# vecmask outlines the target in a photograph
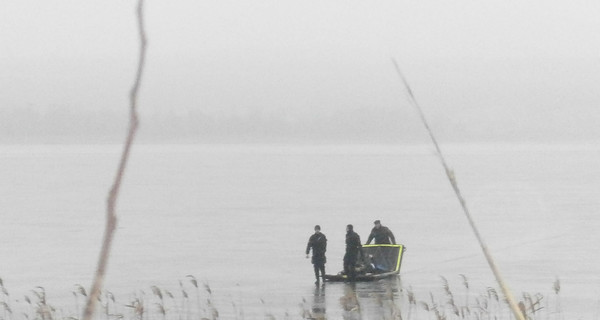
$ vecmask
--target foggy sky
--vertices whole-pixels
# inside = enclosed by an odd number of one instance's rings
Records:
[[[357,130],[381,140],[396,141],[422,137],[417,118],[393,69],[389,58],[397,58],[417,97],[437,131],[455,140],[558,140],[598,141],[600,64],[600,19],[600,4],[594,1],[368,1],[150,1],[146,1],[146,19],[149,41],[147,67],[141,91],[140,109],[143,129],[148,136],[169,132],[178,137],[177,119],[184,119],[200,135],[272,135],[311,136],[318,141],[320,135],[345,137]],[[0,2],[0,74],[2,127],[20,127],[24,109],[48,127],[58,126],[57,132],[76,136],[91,125],[121,134],[120,114],[124,116],[137,56],[137,37],[134,12],[135,1],[52,1],[8,0]],[[39,130],[0,129],[4,141],[11,140],[12,135],[40,134]],[[189,115],[200,115],[213,120],[213,127],[201,129],[203,122],[189,123]],[[79,123],[82,131],[64,129],[64,123]],[[62,109],[62,120],[54,117]]]

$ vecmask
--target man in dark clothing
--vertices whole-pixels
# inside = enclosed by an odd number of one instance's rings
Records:
[[[353,231],[353,225],[349,224],[346,230],[346,252],[344,258],[344,271],[349,279],[353,279],[356,274],[356,265],[360,254],[362,257],[362,246],[359,235]]]
[[[380,220],[375,220],[373,225],[375,225],[370,234],[367,240],[366,245],[370,244],[373,239],[375,239],[375,244],[396,244],[394,236],[390,229],[386,227],[381,225]]]
[[[313,253],[311,261],[314,267],[314,271],[316,279],[315,283],[319,283],[320,279],[325,275],[325,266],[326,260],[325,251],[326,253],[327,240],[325,235],[321,233],[319,224],[314,227],[315,232],[309,239],[306,249],[306,258],[308,258],[311,247]]]

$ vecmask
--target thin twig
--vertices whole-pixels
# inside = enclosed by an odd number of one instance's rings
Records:
[[[466,202],[459,189],[454,173],[447,164],[435,137],[420,106],[417,102],[411,90],[396,61],[392,58],[395,67],[398,74],[404,83],[412,104],[416,108],[423,123],[436,149],[438,155],[444,168],[449,181],[460,203],[470,225],[479,243],[487,261],[495,277],[505,296],[516,319],[521,320],[525,320],[524,315],[520,312],[519,308],[512,295],[509,289],[504,282],[498,269],[485,243],[476,226],[468,209]]]
[[[100,294],[105,274],[115,229],[116,229],[117,219],[115,212],[117,200],[122,181],[135,135],[137,131],[138,125],[137,105],[138,95],[144,68],[147,41],[144,27],[143,4],[143,0],[139,0],[136,10],[140,43],[139,48],[139,58],[135,80],[129,94],[130,108],[129,128],[114,182],[109,192],[107,200],[106,222],[103,241],[94,280],[87,301],[83,317],[84,320],[88,320],[92,319],[96,302]]]

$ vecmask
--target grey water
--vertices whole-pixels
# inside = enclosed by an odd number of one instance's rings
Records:
[[[180,298],[182,289],[194,296],[189,274],[198,279],[202,300],[211,299],[223,319],[243,314],[246,319],[263,318],[269,314],[278,319],[299,318],[302,309],[317,310],[330,319],[351,318],[342,303],[350,291],[356,293],[364,319],[382,319],[375,297],[390,290],[396,297],[410,288],[418,301],[430,301],[429,292],[441,292],[443,275],[457,292],[461,292],[462,275],[466,276],[473,296],[498,287],[433,149],[429,146],[376,145],[135,145],[116,210],[119,220],[104,288],[113,293],[121,307],[143,294],[152,302],[151,286],[157,286]],[[559,278],[562,313],[569,318],[597,319],[600,296],[600,256],[597,252],[600,203],[600,145],[441,145],[472,214],[509,287],[519,300],[523,292],[545,294],[547,300],[555,300],[552,285]],[[49,300],[67,316],[75,314],[81,302],[73,293],[77,284],[90,287],[103,232],[106,197],[116,169],[121,146],[107,145],[0,145],[0,276],[11,295],[5,298],[15,306],[26,306],[23,298],[39,286],[45,289]],[[398,280],[361,284],[330,283],[315,287],[312,266],[303,251],[316,223],[328,238],[327,273],[338,273],[342,268],[345,226],[352,223],[364,243],[374,220],[379,218],[407,248]],[[203,284],[211,288],[210,297]]]

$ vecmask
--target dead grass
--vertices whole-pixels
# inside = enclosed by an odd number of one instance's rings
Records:
[[[454,288],[446,277],[440,277],[440,288],[421,296],[416,295],[412,286],[393,288],[390,281],[383,292],[369,293],[370,304],[369,308],[377,310],[377,316],[382,320],[402,320],[423,319],[446,320],[457,319],[489,320],[514,319],[507,301],[499,293],[499,289],[492,287],[483,288],[479,293],[473,292],[466,275],[459,275],[460,284]],[[94,319],[111,320],[212,320],[223,319],[215,303],[214,293],[208,282],[199,283],[194,276],[188,275],[178,283],[178,290],[172,291],[154,285],[142,290],[138,290],[127,298],[118,298],[109,291],[102,291],[96,301],[101,307],[94,313]],[[88,297],[86,289],[78,284],[73,286],[73,305],[61,306],[57,307],[48,301],[45,287],[35,287],[21,299],[12,297],[0,277],[0,320],[81,320],[82,305]],[[561,304],[561,287],[560,280],[556,279],[549,294],[522,292],[519,298],[519,308],[526,318],[532,320],[560,320],[565,319]],[[310,302],[304,297],[297,306],[291,306],[293,311],[286,311],[279,316],[267,300],[259,299],[263,312],[259,319],[334,319],[327,315],[325,301],[325,289],[330,283],[323,287],[317,286]],[[338,298],[336,310],[329,314],[341,313],[344,319],[374,319],[362,305],[364,297],[360,296],[353,285],[346,285],[342,296]],[[227,315],[225,319],[255,319],[256,317],[246,317],[242,301],[233,301],[229,293],[219,293],[220,302],[231,299],[231,309],[222,311]],[[280,313],[282,306],[275,306]]]

